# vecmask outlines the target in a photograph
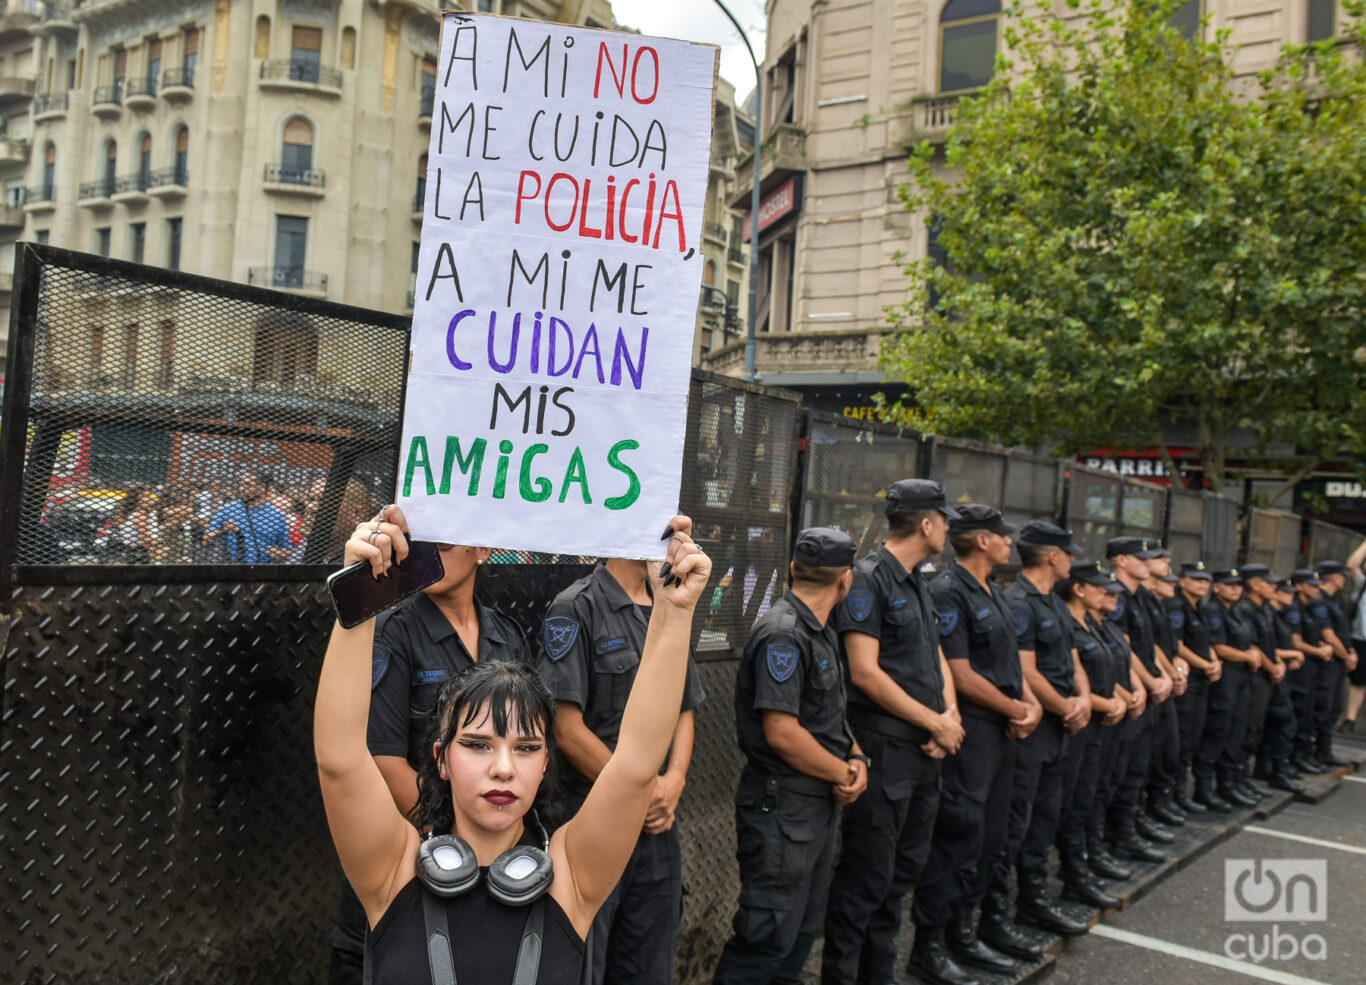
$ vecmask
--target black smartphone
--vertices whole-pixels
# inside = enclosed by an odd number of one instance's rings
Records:
[[[326,582],[338,620],[344,628],[351,629],[441,580],[444,575],[444,568],[436,542],[416,541],[408,539],[409,553],[401,563],[397,564],[381,579],[375,579],[369,562],[359,562],[331,574]]]

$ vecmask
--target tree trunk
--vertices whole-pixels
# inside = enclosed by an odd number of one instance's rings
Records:
[[[1217,408],[1207,403],[1200,408],[1197,417],[1200,457],[1207,487],[1216,494],[1223,494],[1226,488],[1226,468],[1228,431],[1223,425],[1222,416]]]

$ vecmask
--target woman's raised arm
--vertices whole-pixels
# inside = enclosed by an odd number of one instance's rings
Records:
[[[711,561],[690,538],[691,520],[682,516],[674,518],[667,534],[671,539],[666,563],[647,565],[655,600],[639,666],[623,716],[616,748],[575,817],[555,833],[550,850],[557,866],[567,868],[570,880],[556,879],[551,892],[572,919],[579,933],[586,935],[595,914],[615,886],[638,841],[659,770],[668,752],[679,714],[687,670],[693,612],[710,576]]]
[[[320,675],[315,706],[314,741],[322,793],[331,834],[346,875],[373,926],[399,888],[411,877],[418,836],[416,829],[399,813],[392,796],[366,745],[375,621],[371,619],[349,631],[335,624]],[[369,561],[377,578],[407,554],[406,521],[397,507],[389,506],[384,514],[391,522],[370,521],[357,527],[345,546],[345,564]]]

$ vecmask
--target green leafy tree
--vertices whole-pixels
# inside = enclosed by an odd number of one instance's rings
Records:
[[[882,359],[889,378],[907,382],[942,433],[1049,448],[1066,455],[1098,446],[1157,446],[1171,474],[1179,474],[1163,436],[1168,425],[1185,426],[1197,434],[1201,463],[1211,488],[1223,489],[1231,443],[1240,430],[1253,438],[1238,454],[1281,472],[1291,486],[1318,464],[1366,446],[1366,344],[1362,316],[1366,279],[1366,67],[1362,67],[1362,0],[1348,0],[1351,30],[1335,42],[1287,48],[1276,69],[1254,79],[1235,79],[1228,35],[1191,43],[1169,26],[1171,3],[1066,0],[1066,6],[1006,10],[1007,50],[989,87],[963,102],[941,155],[927,142],[914,151],[902,201],[935,224],[946,262],[908,262],[909,296],[889,313],[901,330],[886,337]]]

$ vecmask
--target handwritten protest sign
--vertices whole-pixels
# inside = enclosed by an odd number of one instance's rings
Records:
[[[606,556],[661,557],[659,534],[677,509],[696,307],[703,260],[699,251],[709,162],[716,47],[509,18],[448,13],[444,19],[434,107],[398,485],[399,500],[418,538],[472,545]]]

